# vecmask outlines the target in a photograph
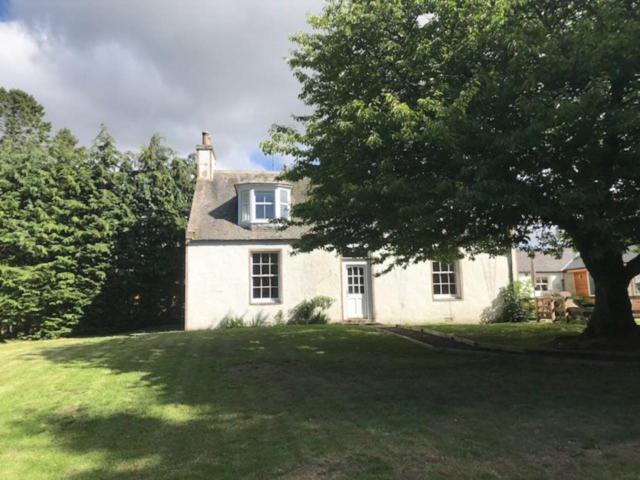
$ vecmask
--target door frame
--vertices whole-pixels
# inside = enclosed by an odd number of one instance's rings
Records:
[[[342,310],[342,317],[344,321],[355,320],[361,320],[373,321],[372,281],[370,261],[368,259],[356,258],[342,258],[341,273],[342,283],[341,288]],[[347,300],[348,290],[347,266],[360,266],[364,267],[365,290],[364,297],[365,295],[364,306],[367,312],[361,317],[349,317],[347,313],[348,304]]]

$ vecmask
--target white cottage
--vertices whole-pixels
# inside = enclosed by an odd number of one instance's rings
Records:
[[[197,182],[187,230],[186,261],[186,298],[185,329],[190,330],[215,328],[226,315],[243,316],[248,321],[257,316],[271,319],[281,311],[284,316],[301,301],[320,295],[332,297],[334,301],[328,313],[332,321],[374,321],[382,323],[478,322],[483,309],[488,306],[501,287],[508,284],[513,263],[506,257],[477,256],[474,260],[464,259],[455,263],[427,262],[396,269],[381,276],[375,276],[377,267],[364,258],[345,258],[323,251],[292,255],[291,242],[300,237],[303,229],[294,227],[281,231],[270,222],[274,219],[288,216],[292,205],[304,199],[306,188],[303,182],[294,184],[277,181],[277,172],[217,170],[215,156],[209,135],[204,132],[202,144],[197,146]]]
[[[565,248],[559,258],[554,255],[537,252],[531,257],[528,252],[518,250],[516,253],[516,263],[518,275],[518,280],[530,283],[534,288],[534,293],[536,297],[541,297],[550,293],[558,293],[569,289],[565,285],[564,272],[564,268],[571,263],[576,255],[572,249]],[[532,270],[536,278],[532,280]]]

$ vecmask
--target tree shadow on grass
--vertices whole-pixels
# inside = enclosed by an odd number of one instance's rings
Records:
[[[65,450],[81,455],[98,452],[104,459],[98,468],[66,474],[71,479],[250,478],[271,478],[288,475],[292,478],[420,478],[435,465],[457,459],[476,469],[489,471],[495,457],[509,451],[520,464],[534,445],[551,451],[568,440],[595,437],[607,443],[640,436],[632,404],[640,395],[640,387],[619,384],[621,380],[639,379],[637,373],[548,362],[513,361],[495,357],[435,355],[397,339],[354,328],[283,328],[233,332],[173,333],[120,338],[42,349],[38,354],[49,361],[71,368],[95,369],[100,376],[106,368],[113,374],[138,374],[135,387],[155,392],[148,406],[114,404],[109,413],[91,412],[91,406],[19,422],[16,426],[28,436],[45,424]],[[575,428],[574,421],[591,421]],[[523,470],[540,468],[519,464]]]

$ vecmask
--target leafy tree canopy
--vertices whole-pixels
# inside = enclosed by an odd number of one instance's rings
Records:
[[[597,306],[588,331],[594,335],[623,335],[636,331],[626,287],[630,278],[640,273],[640,259],[624,265],[621,253],[640,242],[639,206],[640,188],[639,136],[640,8],[636,1],[586,0],[565,1],[469,0],[461,2],[424,0],[330,0],[321,15],[310,19],[313,32],[300,34],[290,64],[302,87],[301,97],[310,108],[310,114],[297,118],[302,128],[276,127],[264,151],[294,156],[296,163],[286,176],[293,181],[307,177],[312,187],[308,201],[293,207],[297,221],[313,226],[296,246],[304,251],[325,247],[346,254],[356,247],[401,263],[485,252],[498,254],[515,245],[531,245],[534,231],[559,227],[561,234],[543,247],[556,247],[562,242],[577,248],[595,279]]]

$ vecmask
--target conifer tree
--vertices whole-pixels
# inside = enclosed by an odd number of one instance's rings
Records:
[[[182,317],[183,252],[186,215],[193,187],[193,163],[180,158],[155,135],[140,154],[121,154],[104,126],[88,150],[81,146],[69,130],[64,129],[51,136],[50,126],[44,119],[44,110],[32,97],[21,91],[0,89],[0,337],[46,338],[81,332],[121,331],[179,321]]]

